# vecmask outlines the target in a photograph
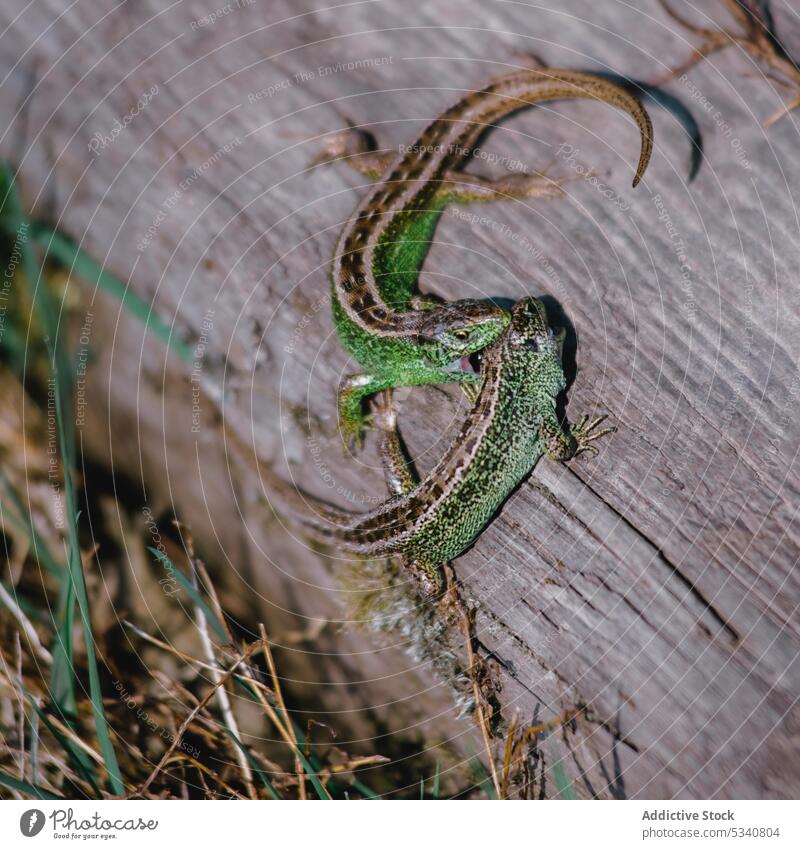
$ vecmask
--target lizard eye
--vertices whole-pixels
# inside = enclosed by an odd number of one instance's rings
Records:
[[[456,339],[460,341],[466,341],[469,337],[469,332],[464,329],[454,330],[453,335]]]
[[[538,339],[534,337],[527,340],[525,345],[530,351],[539,352],[540,348]]]

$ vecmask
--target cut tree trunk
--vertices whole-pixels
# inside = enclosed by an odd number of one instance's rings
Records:
[[[397,761],[441,743],[454,770],[479,744],[472,722],[454,715],[450,688],[404,650],[405,636],[383,637],[344,624],[352,584],[335,552],[318,552],[273,516],[258,468],[263,462],[338,505],[356,509],[384,492],[374,445],[355,457],[343,453],[336,426],[335,386],[354,366],[336,341],[329,309],[327,268],[338,233],[366,186],[344,163],[309,169],[326,136],[350,123],[373,129],[382,148],[397,149],[467,89],[537,53],[546,63],[652,80],[685,59],[694,44],[652,3],[489,4],[475,0],[346,4],[254,0],[222,4],[45,0],[35,4],[6,0],[0,13],[3,112],[10,117],[0,153],[19,167],[25,201],[128,283],[195,353],[192,365],[168,353],[119,303],[76,282],[69,289],[79,318],[93,314],[86,422],[79,430],[86,456],[112,467],[123,500],[190,524],[204,558],[236,594],[243,629],[267,621],[296,707],[337,730],[341,747],[389,753]],[[641,187],[630,189],[638,135],[627,117],[602,103],[562,103],[526,111],[490,133],[471,169],[487,174],[529,165],[569,177],[563,199],[459,208],[443,216],[420,285],[445,297],[550,295],[575,331],[567,414],[607,413],[617,429],[596,459],[540,464],[455,568],[466,595],[478,604],[478,641],[500,670],[503,716],[524,723],[552,719],[580,703],[590,712],[544,746],[545,766],[560,756],[578,795],[605,797],[797,797],[800,793],[800,650],[798,548],[800,307],[795,115],[762,128],[784,94],[731,47],[665,87],[675,100],[647,100],[655,125],[656,154]],[[465,403],[451,387],[428,387],[402,393],[401,428],[423,472],[441,455],[464,413]],[[778,32],[800,52],[800,26],[776,8]],[[687,110],[702,135],[704,159],[690,182],[693,149]]]

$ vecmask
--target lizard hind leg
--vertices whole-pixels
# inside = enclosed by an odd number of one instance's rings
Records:
[[[448,202],[465,204],[470,203],[509,200],[540,199],[551,199],[560,197],[563,193],[562,185],[572,179],[578,179],[577,175],[567,175],[559,178],[551,177],[548,173],[552,163],[544,171],[512,173],[491,179],[460,171],[449,171],[444,178],[438,193]]]
[[[401,496],[410,493],[417,485],[419,481],[405,450],[397,425],[391,390],[387,390],[378,394],[373,401],[373,423],[380,434],[379,450],[388,489],[392,495]],[[409,554],[403,554],[402,559],[403,568],[412,578],[419,594],[424,601],[438,601],[442,598],[445,588],[444,575],[440,564]]]
[[[404,557],[403,564],[413,578],[424,601],[436,602],[440,601],[445,590],[445,581],[440,564],[424,561],[414,557]]]
[[[372,420],[373,425],[380,433],[379,449],[385,480],[390,494],[394,496],[402,496],[411,492],[417,485],[419,481],[412,464],[408,457],[397,427],[396,414],[392,399],[391,389],[378,393],[372,400],[373,411]]]

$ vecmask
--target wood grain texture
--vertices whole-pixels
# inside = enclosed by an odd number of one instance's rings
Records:
[[[475,172],[553,164],[553,174],[596,173],[567,183],[564,200],[461,208],[445,214],[423,274],[423,286],[445,297],[551,295],[578,335],[567,413],[607,412],[618,428],[598,459],[559,466],[542,462],[456,568],[470,596],[480,603],[480,642],[503,666],[505,716],[551,718],[580,701],[591,706],[596,722],[583,721],[558,744],[580,795],[607,797],[797,797],[800,792],[798,507],[800,491],[798,403],[800,340],[796,114],[765,131],[760,124],[780,104],[780,92],[732,48],[665,87],[700,126],[705,156],[695,180],[688,182],[692,145],[679,111],[650,102],[657,151],[641,187],[629,189],[638,138],[628,119],[599,103],[550,104],[510,119],[486,139]],[[27,203],[62,227],[125,280],[192,347],[205,335],[194,382],[202,391],[195,431],[191,375],[113,303],[77,285],[76,297],[96,313],[85,449],[130,482],[130,497],[190,521],[210,563],[241,586],[243,623],[265,618],[276,635],[318,619],[333,620],[316,642],[286,645],[283,668],[298,695],[314,680],[324,705],[313,715],[344,730],[342,745],[417,747],[446,739],[454,766],[475,741],[469,721],[454,719],[447,688],[395,646],[339,625],[347,592],[336,577],[336,558],[314,552],[274,522],[254,462],[234,462],[221,420],[261,458],[291,469],[298,484],[343,506],[383,494],[376,454],[345,458],[336,433],[334,387],[352,366],[332,334],[326,268],[338,233],[365,183],[341,164],[308,170],[324,136],[350,123],[374,129],[381,147],[397,149],[463,92],[533,52],[552,64],[653,80],[686,57],[691,45],[653,2],[547,3],[432,0],[424,4],[252,2],[205,21],[215,4],[47,0],[33,5],[3,3],[0,98],[9,121],[0,152],[20,166]],[[451,389],[424,388],[403,398],[402,427],[422,469],[433,463],[463,414],[463,403]],[[800,53],[800,19],[776,3],[777,31]],[[129,115],[126,129],[94,154],[88,144]],[[158,92],[137,112],[136,99],[155,85]]]

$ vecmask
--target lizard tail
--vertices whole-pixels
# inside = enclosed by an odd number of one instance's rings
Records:
[[[309,494],[279,476],[269,461],[253,455],[253,447],[243,441],[233,429],[223,424],[227,444],[239,461],[251,466],[253,462],[257,463],[265,499],[275,516],[301,529],[314,541],[327,545],[334,545],[341,550],[368,557],[392,553],[398,549],[387,541],[395,539],[388,532],[395,515],[391,509],[391,499],[364,513],[355,513],[340,509],[315,496]]]
[[[299,526],[314,541],[324,544],[331,544],[344,551],[365,556],[376,556],[389,553],[394,549],[381,532],[383,514],[381,507],[365,513],[352,513],[333,506],[321,499],[307,493],[281,478],[271,468],[263,467],[261,471],[267,500],[274,513],[287,519],[291,524]],[[363,527],[366,520],[370,525],[371,534]],[[391,517],[387,517],[387,522],[391,523]]]
[[[589,72],[539,67],[512,71],[492,80],[481,90],[470,93],[437,120],[455,122],[460,126],[454,132],[460,137],[450,142],[465,148],[471,148],[486,128],[518,110],[545,101],[569,99],[593,99],[612,105],[628,113],[639,127],[641,142],[640,154],[633,182],[634,187],[638,185],[649,163],[653,148],[653,127],[648,112],[636,97],[619,85]]]

